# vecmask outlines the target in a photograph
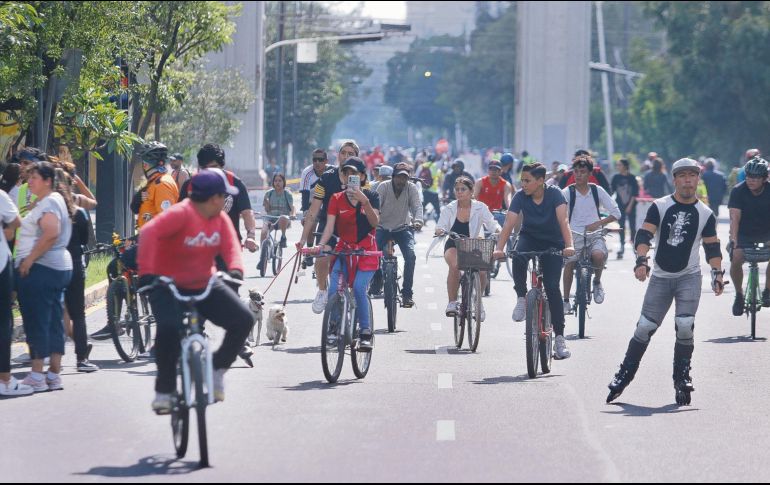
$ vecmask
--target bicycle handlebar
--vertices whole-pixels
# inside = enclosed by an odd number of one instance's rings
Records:
[[[542,251],[530,251],[522,252],[514,250],[508,251],[508,255],[512,257],[517,256],[522,256],[526,257],[529,256],[533,256],[538,257],[548,255],[554,255],[563,256],[563,250],[558,249],[554,248],[550,248],[550,249]]]
[[[601,233],[603,236],[609,233],[610,231],[611,230],[605,228],[601,228],[596,230],[582,233],[574,230],[571,230],[572,233],[577,235],[579,236],[586,237]]]
[[[165,276],[161,276],[152,284],[139,289],[138,293],[144,293],[158,287],[164,287],[170,290],[175,299],[181,302],[188,303],[196,303],[204,300],[209,296],[214,285],[217,281],[221,280],[225,282],[236,284],[239,286],[243,285],[244,281],[235,279],[223,272],[217,272],[210,278],[206,287],[201,294],[185,296],[180,294],[173,279]]]
[[[304,255],[312,255],[335,256],[375,256],[380,257],[383,255],[382,251],[369,251],[360,249],[358,250],[336,251],[335,250],[329,251],[314,251],[314,248],[302,248],[300,252]]]

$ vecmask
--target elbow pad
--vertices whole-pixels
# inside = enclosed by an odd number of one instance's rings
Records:
[[[638,229],[635,240],[635,252],[640,245],[651,246],[652,241],[654,237],[654,234],[647,230],[643,229]]]
[[[722,259],[723,256],[721,251],[720,242],[716,242],[712,243],[702,243],[705,251],[705,256],[707,264],[711,259],[718,258]]]

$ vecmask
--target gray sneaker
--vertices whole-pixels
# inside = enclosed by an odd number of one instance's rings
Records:
[[[525,320],[526,316],[526,300],[523,296],[519,298],[517,298],[517,302],[516,306],[513,311],[512,318],[514,322],[521,322]]]
[[[173,399],[171,394],[161,393],[156,392],[156,396],[152,403],[152,408],[155,413],[159,415],[166,415],[171,413],[173,406]]]
[[[327,302],[327,297],[328,293],[327,290],[319,290],[312,305],[312,311],[317,314],[320,314],[324,312]]]
[[[605,298],[605,293],[602,286],[601,282],[595,281],[594,283],[593,296],[594,302],[598,304],[602,304]]]
[[[560,335],[555,337],[555,349],[554,356],[557,360],[561,360],[566,359],[571,357],[571,353],[566,345],[566,341],[564,337]]]

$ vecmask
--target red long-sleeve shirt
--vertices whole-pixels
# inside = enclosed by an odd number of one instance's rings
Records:
[[[179,288],[194,290],[205,288],[210,277],[216,272],[215,257],[220,254],[228,269],[244,271],[239,240],[229,217],[223,212],[210,219],[204,218],[195,208],[191,200],[187,199],[177,204],[154,218],[144,226],[140,234],[138,261],[139,275],[161,275],[173,278]]]

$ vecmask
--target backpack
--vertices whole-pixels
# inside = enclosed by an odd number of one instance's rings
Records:
[[[568,187],[570,196],[569,207],[569,222],[571,222],[574,207],[576,198],[576,189],[574,184]],[[602,219],[601,214],[599,209],[600,205],[598,190],[597,185],[592,183],[588,183],[589,187],[590,187],[595,204],[598,216],[600,220]]]
[[[434,183],[434,179],[433,174],[431,168],[432,164],[423,164],[418,176],[424,188],[428,189],[432,187]]]

